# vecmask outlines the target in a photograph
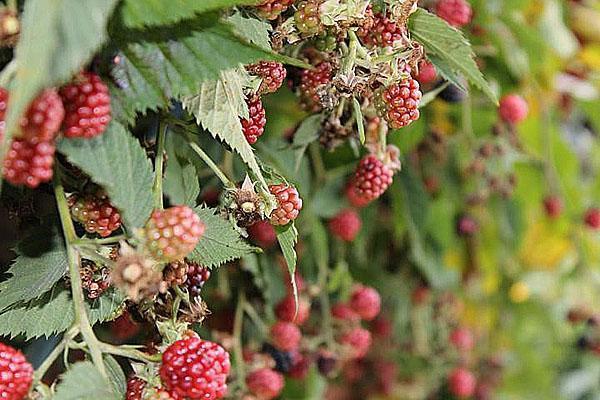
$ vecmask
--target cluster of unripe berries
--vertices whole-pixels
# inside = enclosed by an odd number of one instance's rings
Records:
[[[89,72],[82,72],[70,83],[59,89],[46,89],[36,97],[22,116],[5,158],[3,168],[3,177],[13,185],[23,185],[33,188],[52,179],[55,148],[55,140],[60,130],[66,138],[90,138],[103,133],[111,118],[109,89],[96,74]],[[9,102],[9,92],[0,87],[0,138],[4,135],[5,123]]]

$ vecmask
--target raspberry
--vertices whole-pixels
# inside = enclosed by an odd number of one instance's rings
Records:
[[[298,30],[305,36],[313,36],[322,32],[325,28],[320,19],[320,7],[324,0],[306,0],[298,5],[298,8],[294,15],[294,19]]]
[[[295,0],[264,0],[256,6],[258,9],[260,14],[264,17],[271,20],[275,19],[291,5],[293,4]]]
[[[331,313],[334,318],[339,319],[345,321],[359,321],[360,317],[348,304],[342,303],[335,303],[331,308]]]
[[[289,322],[279,321],[272,325],[270,331],[270,335],[273,345],[279,349],[285,351],[289,351],[296,350],[298,347],[302,336],[299,328],[294,324]]]
[[[83,224],[88,233],[96,233],[102,237],[107,237],[121,227],[121,218],[119,212],[111,203],[106,195],[101,194],[99,195],[86,195],[81,197],[74,195],[70,196],[69,201],[71,215],[73,219]]]
[[[65,111],[60,97],[55,89],[47,89],[35,98],[22,118],[20,122],[21,138],[33,143],[48,142],[54,139],[59,130],[65,115]],[[5,104],[8,99],[8,93],[5,89],[0,89],[0,103]],[[7,108],[4,104],[2,112]],[[4,114],[0,118],[4,121]]]
[[[543,203],[546,214],[551,218],[555,218],[559,217],[562,212],[563,206],[562,200],[556,196],[549,196],[544,199]]]
[[[166,266],[163,270],[163,280],[170,286],[176,286],[184,284],[187,280],[188,266],[188,262],[184,259],[182,260],[177,260],[166,265]]]
[[[350,307],[364,320],[372,320],[379,314],[381,307],[381,299],[379,293],[374,288],[366,286],[358,285],[352,292],[350,300]]]
[[[275,313],[278,319],[285,322],[291,322],[301,326],[308,318],[310,311],[310,304],[305,298],[298,298],[298,310],[296,314],[296,302],[294,296],[288,295],[278,303],[275,309]]]
[[[257,243],[260,247],[265,248],[270,248],[276,243],[277,239],[276,233],[274,228],[268,221],[264,220],[260,220],[252,225],[248,228],[248,232],[252,240]]]
[[[297,218],[302,207],[302,200],[294,187],[283,184],[269,186],[270,191],[276,198],[278,206],[272,213],[270,217],[271,223],[274,225],[285,225]]]
[[[309,371],[311,363],[311,359],[307,356],[299,352],[292,352],[291,355],[292,361],[292,365],[288,373],[291,378],[301,380],[305,379]]]
[[[197,263],[188,261],[188,267],[186,284],[188,292],[191,297],[198,297],[205,282],[209,279],[211,274],[209,269],[201,266]]]
[[[127,380],[126,399],[124,400],[142,400],[143,391],[146,384],[144,380],[136,377],[132,377]]]
[[[448,383],[450,392],[454,395],[460,398],[466,398],[472,396],[475,390],[476,386],[476,380],[473,374],[468,370],[462,367],[456,367],[450,374],[448,378]]]
[[[398,372],[398,368],[396,363],[388,361],[379,360],[375,362],[374,367],[375,374],[378,379],[378,388],[381,394],[388,395],[388,397],[392,393]]]
[[[363,44],[370,47],[391,47],[402,41],[405,35],[405,32],[402,26],[397,22],[380,13],[376,13],[366,25],[358,29],[357,33]]]
[[[417,81],[409,76],[404,78],[398,83],[394,83],[375,92],[374,103],[379,115],[386,120],[391,128],[398,129],[406,126],[420,117],[420,113],[418,108],[422,95]]]
[[[434,65],[427,61],[422,61],[419,65],[419,72],[416,76],[417,81],[422,85],[430,83],[436,80],[437,76],[437,72]]]
[[[464,237],[468,237],[473,235],[479,230],[479,226],[476,220],[470,216],[464,215],[458,218],[456,229],[458,235]]]
[[[166,262],[174,261],[185,257],[193,250],[203,234],[205,230],[205,226],[200,220],[197,214],[189,207],[180,205],[163,210],[155,210],[146,224],[145,231],[146,242],[148,249],[155,259]]]
[[[451,332],[450,339],[451,343],[460,351],[469,351],[473,349],[475,342],[472,332],[468,329],[464,328],[457,328]]]
[[[245,99],[248,106],[249,115],[249,119],[240,119],[242,126],[242,130],[245,137],[249,144],[254,144],[264,132],[264,128],[266,124],[266,120],[265,111],[263,107],[262,102],[259,96],[255,96]]]
[[[317,112],[321,110],[321,97],[319,94],[324,85],[327,85],[330,81],[332,77],[332,65],[328,62],[324,61],[313,67],[315,68],[303,70],[301,74],[300,89],[302,104],[308,111]]]
[[[260,62],[246,66],[246,70],[252,75],[260,77],[262,81],[258,91],[259,94],[274,93],[281,87],[288,73],[282,63],[271,61],[260,61]]]
[[[7,400],[21,400],[25,398],[28,393],[32,382],[33,374],[33,368],[20,351],[0,342],[0,399]]]
[[[360,162],[355,173],[354,183],[357,194],[366,200],[371,201],[375,200],[383,194],[391,184],[393,179],[393,170],[386,166],[375,155],[371,154],[364,157]]]
[[[329,229],[332,235],[346,241],[350,242],[354,240],[361,228],[362,222],[357,212],[351,209],[347,209],[341,211],[337,214],[329,222]]]
[[[251,372],[246,378],[246,383],[248,390],[261,400],[268,400],[276,398],[282,392],[284,385],[284,378],[280,373],[268,368],[264,368]]]
[[[357,192],[355,184],[353,179],[350,179],[346,185],[345,190],[345,194],[348,201],[352,206],[358,208],[362,208],[369,204],[370,200],[366,197],[362,196]]]
[[[358,327],[348,332],[341,337],[340,342],[343,344],[348,346],[349,348],[351,358],[363,358],[367,354],[372,342],[371,335],[369,331],[365,329]]]
[[[61,88],[60,92],[64,105],[66,113],[64,123],[64,136],[71,138],[91,138],[104,132],[111,119],[111,114],[110,97],[108,88],[97,74],[90,72],[83,72],[75,78],[73,82]]]
[[[596,230],[600,230],[600,208],[594,207],[588,210],[585,215],[584,220],[586,225],[590,228]]]
[[[162,381],[170,395],[176,399],[192,399],[213,400],[222,398],[226,395],[227,389],[226,380],[230,370],[229,354],[218,344],[203,340],[196,336],[192,336],[185,339],[177,340],[166,349],[162,356],[162,361],[159,372]]]
[[[389,319],[385,317],[379,316],[371,322],[371,330],[374,335],[383,338],[387,338],[391,336],[393,332],[393,327],[392,323]]]
[[[13,139],[10,148],[5,157],[3,175],[6,180],[14,185],[25,185],[31,188],[35,188],[44,182],[48,182],[52,179],[55,148],[54,142],[33,142],[22,139]]]
[[[110,286],[110,269],[106,267],[102,267],[91,261],[86,259],[81,260],[80,274],[83,288],[85,291],[87,298],[91,299],[95,299],[101,296]]]
[[[472,16],[472,10],[470,5],[464,0],[438,0],[435,10],[436,14],[454,27],[461,27],[470,23]]]
[[[505,122],[512,124],[516,124],[521,122],[527,117],[528,113],[528,105],[526,101],[520,96],[516,94],[511,94],[503,96],[500,100],[498,111],[501,119]]]

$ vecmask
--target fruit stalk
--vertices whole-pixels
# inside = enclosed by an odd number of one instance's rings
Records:
[[[157,146],[155,158],[155,174],[153,188],[154,207],[157,209],[163,209],[163,173],[164,155],[165,143],[168,125],[162,122],[158,126],[158,133]]]

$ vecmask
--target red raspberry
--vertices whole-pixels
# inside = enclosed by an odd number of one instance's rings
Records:
[[[476,387],[476,380],[473,374],[468,370],[462,367],[456,367],[450,374],[448,378],[448,383],[450,392],[454,395],[460,398],[465,398],[469,397],[473,395]]]
[[[0,399],[5,400],[22,400],[27,396],[32,382],[33,374],[33,368],[20,351],[0,342]]]
[[[271,213],[270,220],[273,225],[285,225],[297,218],[302,207],[302,200],[294,187],[283,184],[269,186],[270,191],[276,198],[278,204],[276,209]]]
[[[454,27],[461,27],[470,23],[472,16],[472,10],[470,5],[464,0],[438,0],[435,10],[436,14]]]
[[[594,207],[588,210],[585,215],[584,220],[586,225],[590,228],[596,230],[600,230],[600,208]]]
[[[378,388],[380,393],[386,395],[391,395],[394,387],[398,373],[398,367],[396,363],[382,360],[379,360],[374,363],[374,367],[375,375],[378,379]]]
[[[35,188],[44,182],[51,181],[53,174],[53,168],[55,149],[54,141],[36,143],[21,139],[13,139],[9,150],[5,157],[3,175],[6,180],[14,185],[25,185],[31,188]]]
[[[361,229],[362,223],[361,219],[356,211],[349,209],[341,211],[329,221],[329,229],[332,234],[333,235],[345,241],[349,242],[353,241]]]
[[[392,183],[394,171],[381,162],[375,155],[371,154],[364,157],[360,162],[355,173],[354,183],[357,194],[366,200],[373,201],[382,195]]]
[[[242,126],[243,133],[249,144],[254,144],[264,132],[266,121],[265,111],[263,107],[262,102],[259,96],[255,96],[245,99],[248,106],[249,114],[249,119],[240,119]]]
[[[144,380],[136,377],[132,377],[127,380],[126,399],[124,400],[142,400],[143,391],[146,384]]]
[[[302,297],[298,299],[298,310],[296,314],[296,302],[294,296],[288,295],[278,303],[275,309],[275,313],[278,319],[285,322],[291,322],[297,325],[301,325],[308,319],[310,311],[310,303],[306,299]]]
[[[362,285],[358,285],[354,289],[351,295],[350,302],[350,307],[364,320],[373,320],[379,313],[381,309],[381,298],[378,292],[374,288]]]
[[[194,298],[199,296],[202,288],[206,282],[210,277],[211,273],[209,269],[200,265],[197,263],[187,260],[188,266],[187,274],[187,278],[185,284],[187,288],[189,295]]]
[[[109,89],[99,76],[91,72],[83,72],[71,83],[61,88],[60,93],[65,107],[66,113],[64,123],[65,130],[64,135],[70,138],[91,138],[104,132],[111,119],[111,111]]]
[[[528,105],[526,101],[520,96],[516,94],[509,94],[501,98],[499,104],[499,109],[498,111],[501,119],[507,123],[516,124],[521,122],[527,117],[528,113]]]
[[[330,63],[325,60],[314,67],[315,68],[303,70],[301,74],[300,89],[302,104],[308,111],[317,112],[321,110],[321,98],[319,93],[323,86],[328,84],[332,77],[332,67]]]
[[[357,327],[348,332],[341,337],[340,342],[345,345],[349,346],[350,354],[351,358],[363,358],[367,354],[372,342],[371,335],[369,331],[363,328]]]
[[[417,81],[422,85],[430,83],[436,80],[437,76],[437,72],[435,66],[431,63],[427,61],[422,61],[419,65],[419,72],[416,76]]]
[[[543,203],[546,213],[550,218],[555,218],[559,217],[562,212],[563,206],[562,200],[556,196],[549,196],[544,199]]]
[[[268,368],[263,368],[250,373],[246,378],[246,383],[248,390],[261,400],[270,400],[279,396],[284,386],[284,378],[280,373]]]
[[[457,224],[457,231],[458,235],[464,237],[468,237],[473,235],[479,230],[479,226],[476,220],[470,216],[465,215],[458,218]]]
[[[409,76],[404,78],[398,83],[394,83],[375,92],[374,99],[374,104],[379,115],[386,120],[392,129],[398,129],[406,126],[420,117],[420,113],[418,108],[422,95],[418,81]]]
[[[358,29],[357,33],[363,44],[370,47],[392,47],[400,41],[401,43],[406,33],[400,23],[390,19],[385,15],[378,13],[371,18],[368,24]]]
[[[222,398],[226,395],[227,389],[226,380],[230,370],[229,354],[218,344],[203,340],[196,336],[192,336],[188,338],[176,341],[167,348],[162,356],[162,361],[159,372],[162,381],[170,395],[176,399],[192,399],[213,400]]]
[[[356,187],[354,183],[354,179],[350,179],[346,185],[345,190],[345,194],[348,201],[352,206],[358,208],[362,208],[369,204],[370,200],[366,197],[362,196],[357,192]]]
[[[360,320],[360,316],[354,311],[350,305],[343,303],[335,303],[331,308],[331,313],[334,318],[339,319],[345,321],[349,321],[354,322]]]
[[[378,316],[371,324],[371,330],[374,335],[383,338],[388,338],[392,335],[393,331],[393,327],[392,322],[387,318],[382,316]]]
[[[414,289],[411,296],[411,301],[412,299],[413,304],[418,305],[424,304],[429,298],[430,296],[430,289],[426,286],[422,285]]]
[[[291,5],[293,4],[295,0],[264,0],[257,5],[260,14],[264,17],[271,20],[275,19],[284,11]]]
[[[304,279],[297,270],[294,275],[297,289],[298,292],[301,293],[306,289],[306,284]],[[291,280],[286,277],[284,283],[288,294],[293,295],[293,288]],[[287,266],[284,266],[284,270],[287,270]]]
[[[305,379],[309,371],[311,363],[311,359],[307,356],[299,352],[291,352],[292,364],[288,374],[291,378],[301,380]]]
[[[277,238],[275,230],[269,222],[265,220],[260,220],[252,225],[248,228],[248,232],[252,240],[257,243],[260,247],[265,248],[270,248],[277,242]]]
[[[120,228],[121,224],[121,218],[119,212],[111,203],[106,195],[101,194],[100,196],[88,195],[81,197],[74,195],[69,198],[70,208],[71,214],[74,219],[84,225],[87,232],[92,233],[96,233],[102,237],[106,237],[116,230]]]
[[[49,142],[53,140],[58,132],[62,123],[65,113],[62,101],[55,89],[47,89],[37,96],[30,105],[25,114],[21,119],[20,124],[21,134],[20,139],[26,140],[32,143]],[[7,103],[9,95],[5,89],[0,88],[0,120],[4,121]]]
[[[270,336],[274,346],[280,350],[285,351],[291,351],[296,350],[299,346],[301,338],[301,332],[297,325],[289,322],[279,321],[272,325],[270,332]]]
[[[146,244],[151,254],[159,261],[170,262],[183,258],[193,251],[196,245],[205,231],[205,226],[200,220],[197,214],[189,207],[180,205],[163,210],[155,210],[146,224],[145,229]]]
[[[259,94],[274,93],[281,87],[287,75],[287,71],[281,62],[270,61],[260,61],[260,62],[246,66],[246,70],[252,75],[260,77],[262,81],[258,91]]]
[[[300,3],[297,10],[294,15],[294,18],[298,31],[307,36],[313,36],[322,32],[325,28],[320,18],[320,7],[324,0],[307,0]]]
[[[460,351],[468,351],[472,350],[475,344],[475,341],[472,333],[469,329],[465,328],[457,328],[451,332],[450,339],[451,343]]]

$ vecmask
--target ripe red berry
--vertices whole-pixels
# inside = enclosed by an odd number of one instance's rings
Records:
[[[354,183],[354,178],[348,181],[345,187],[345,194],[348,201],[353,207],[360,208],[364,207],[369,204],[370,200],[366,197],[362,196],[357,192],[356,187]]]
[[[192,336],[185,339],[177,340],[168,347],[163,354],[159,372],[162,381],[169,394],[176,399],[183,399],[214,400],[222,398],[226,395],[227,389],[226,380],[230,370],[229,354],[218,344],[203,340],[196,336]]]
[[[325,85],[329,83],[332,77],[332,65],[328,62],[325,61],[320,63],[311,69],[302,70],[300,85],[299,87],[303,106],[309,111],[316,112],[320,111],[322,107],[321,102],[320,91],[323,87]]]
[[[99,76],[91,72],[83,72],[77,76],[73,82],[61,88],[60,92],[66,112],[64,122],[64,136],[71,138],[91,138],[104,132],[111,119],[111,111],[109,89]]]
[[[500,99],[498,111],[501,119],[507,123],[516,124],[521,122],[527,117],[528,113],[528,105],[526,101],[520,96],[516,94],[510,94],[504,96]]]
[[[279,321],[272,325],[270,332],[270,337],[273,344],[277,349],[284,351],[289,351],[296,350],[299,346],[302,335],[298,326],[289,322]]]
[[[386,120],[392,129],[398,129],[406,126],[415,121],[421,116],[418,108],[422,95],[418,81],[408,76],[398,82],[382,88],[375,92],[374,103],[379,115]]]
[[[457,222],[457,231],[458,235],[464,237],[468,237],[473,235],[479,230],[479,226],[476,220],[470,216],[466,215],[462,215],[464,216],[460,216]]]
[[[371,326],[371,330],[374,335],[383,338],[387,338],[391,336],[393,332],[393,328],[392,321],[385,317],[380,316],[372,321]]]
[[[277,239],[276,233],[274,228],[268,221],[264,220],[260,220],[249,227],[248,231],[250,238],[262,248],[270,248],[276,243]]]
[[[248,106],[249,115],[249,119],[240,119],[243,133],[249,143],[253,145],[264,132],[266,121],[265,111],[263,107],[262,102],[259,96],[254,96],[245,99]]]
[[[33,368],[20,351],[0,342],[0,399],[5,400],[22,400],[27,396],[32,382],[33,374]]]
[[[282,392],[284,385],[284,378],[280,373],[268,368],[264,368],[251,372],[246,378],[246,384],[249,391],[257,397],[257,399],[264,400],[270,400],[276,398]]]
[[[364,45],[371,47],[391,47],[398,43],[402,42],[406,32],[404,30],[401,24],[380,13],[376,13],[372,18],[367,18],[367,24],[358,29],[357,34]]]
[[[353,322],[360,320],[360,316],[355,312],[351,306],[345,303],[335,303],[331,308],[331,313],[333,317],[340,320]]]
[[[468,370],[462,367],[456,367],[450,374],[448,378],[448,383],[450,392],[454,395],[460,398],[467,398],[473,395],[476,387],[476,380],[473,374]]]
[[[351,330],[343,335],[340,340],[340,344],[341,343],[348,346],[351,358],[363,358],[368,352],[370,348],[372,341],[370,332],[368,330],[358,327]]]
[[[559,217],[562,212],[563,206],[562,200],[556,196],[549,196],[544,199],[543,203],[546,214],[551,218],[555,218]]]
[[[450,342],[460,351],[468,351],[472,350],[475,344],[475,341],[472,333],[469,329],[465,328],[457,328],[452,331],[450,338]]]
[[[419,72],[416,76],[417,81],[422,85],[430,83],[436,80],[437,76],[437,72],[435,66],[430,62],[426,61],[422,61],[419,65]]]
[[[194,298],[199,296],[202,288],[206,282],[210,277],[211,273],[209,269],[200,265],[197,263],[187,260],[188,267],[187,274],[187,278],[185,282],[189,295]]]
[[[295,0],[263,0],[256,6],[262,16],[268,19],[275,19],[284,11],[291,5],[293,4]]]
[[[301,297],[298,300],[298,309],[296,314],[296,302],[294,296],[288,295],[278,303],[275,309],[275,313],[278,319],[285,322],[291,322],[297,325],[301,325],[308,319],[310,311],[310,303],[305,298]]]
[[[322,32],[325,28],[320,18],[320,7],[324,0],[307,0],[302,2],[298,5],[297,10],[294,15],[294,18],[298,31],[307,36],[313,36]]]
[[[387,166],[373,154],[371,154],[364,157],[360,162],[355,173],[354,183],[357,194],[366,200],[373,201],[382,195],[392,183],[394,171]]]
[[[81,197],[74,195],[69,198],[69,202],[71,214],[74,219],[84,225],[87,232],[92,233],[96,233],[102,237],[106,237],[121,227],[121,218],[119,212],[111,203],[106,195],[100,194],[99,196],[89,195]]]
[[[33,143],[48,142],[54,139],[59,130],[65,116],[65,112],[62,101],[55,89],[47,89],[35,98],[21,119],[20,124],[21,134],[20,138]],[[0,88],[0,102],[5,104],[8,98],[8,92]],[[4,115],[0,118],[4,121]]]
[[[205,230],[205,226],[200,220],[197,214],[189,207],[180,205],[163,210],[155,210],[146,224],[145,229],[146,246],[155,259],[166,262],[169,262],[184,258],[193,250],[203,234]]]
[[[252,75],[260,77],[262,81],[258,91],[259,94],[274,93],[281,87],[287,75],[287,71],[283,65],[284,64],[274,61],[260,61],[260,62],[246,66],[246,70]]]
[[[271,213],[270,220],[273,225],[285,225],[297,218],[302,207],[302,200],[294,187],[283,184],[269,186],[270,192],[276,197],[277,203],[277,208]]]
[[[291,354],[292,364],[288,374],[291,378],[301,380],[305,379],[309,371],[311,363],[311,359],[307,356],[299,352],[295,351],[290,353]]]
[[[146,384],[144,380],[136,377],[132,377],[127,380],[126,396],[126,400],[142,400],[143,391]]]
[[[13,139],[10,148],[7,153],[4,162],[3,176],[9,182],[14,185],[24,185],[31,188],[35,188],[44,182],[52,180],[55,149],[54,141],[44,142],[32,142],[22,139]]]
[[[353,241],[361,229],[362,222],[357,212],[351,209],[347,209],[341,211],[332,218],[329,222],[329,229],[332,235],[348,242]]]
[[[357,285],[352,292],[350,300],[350,307],[364,320],[368,321],[374,319],[379,313],[381,309],[381,298],[378,292],[374,288],[361,285]]]
[[[586,225],[590,228],[596,230],[600,230],[600,208],[594,207],[589,209],[588,210],[585,215],[584,220]]]
[[[472,10],[470,4],[464,0],[439,0],[434,10],[438,16],[446,21],[451,25],[457,27],[461,27],[470,23],[472,16]]]

